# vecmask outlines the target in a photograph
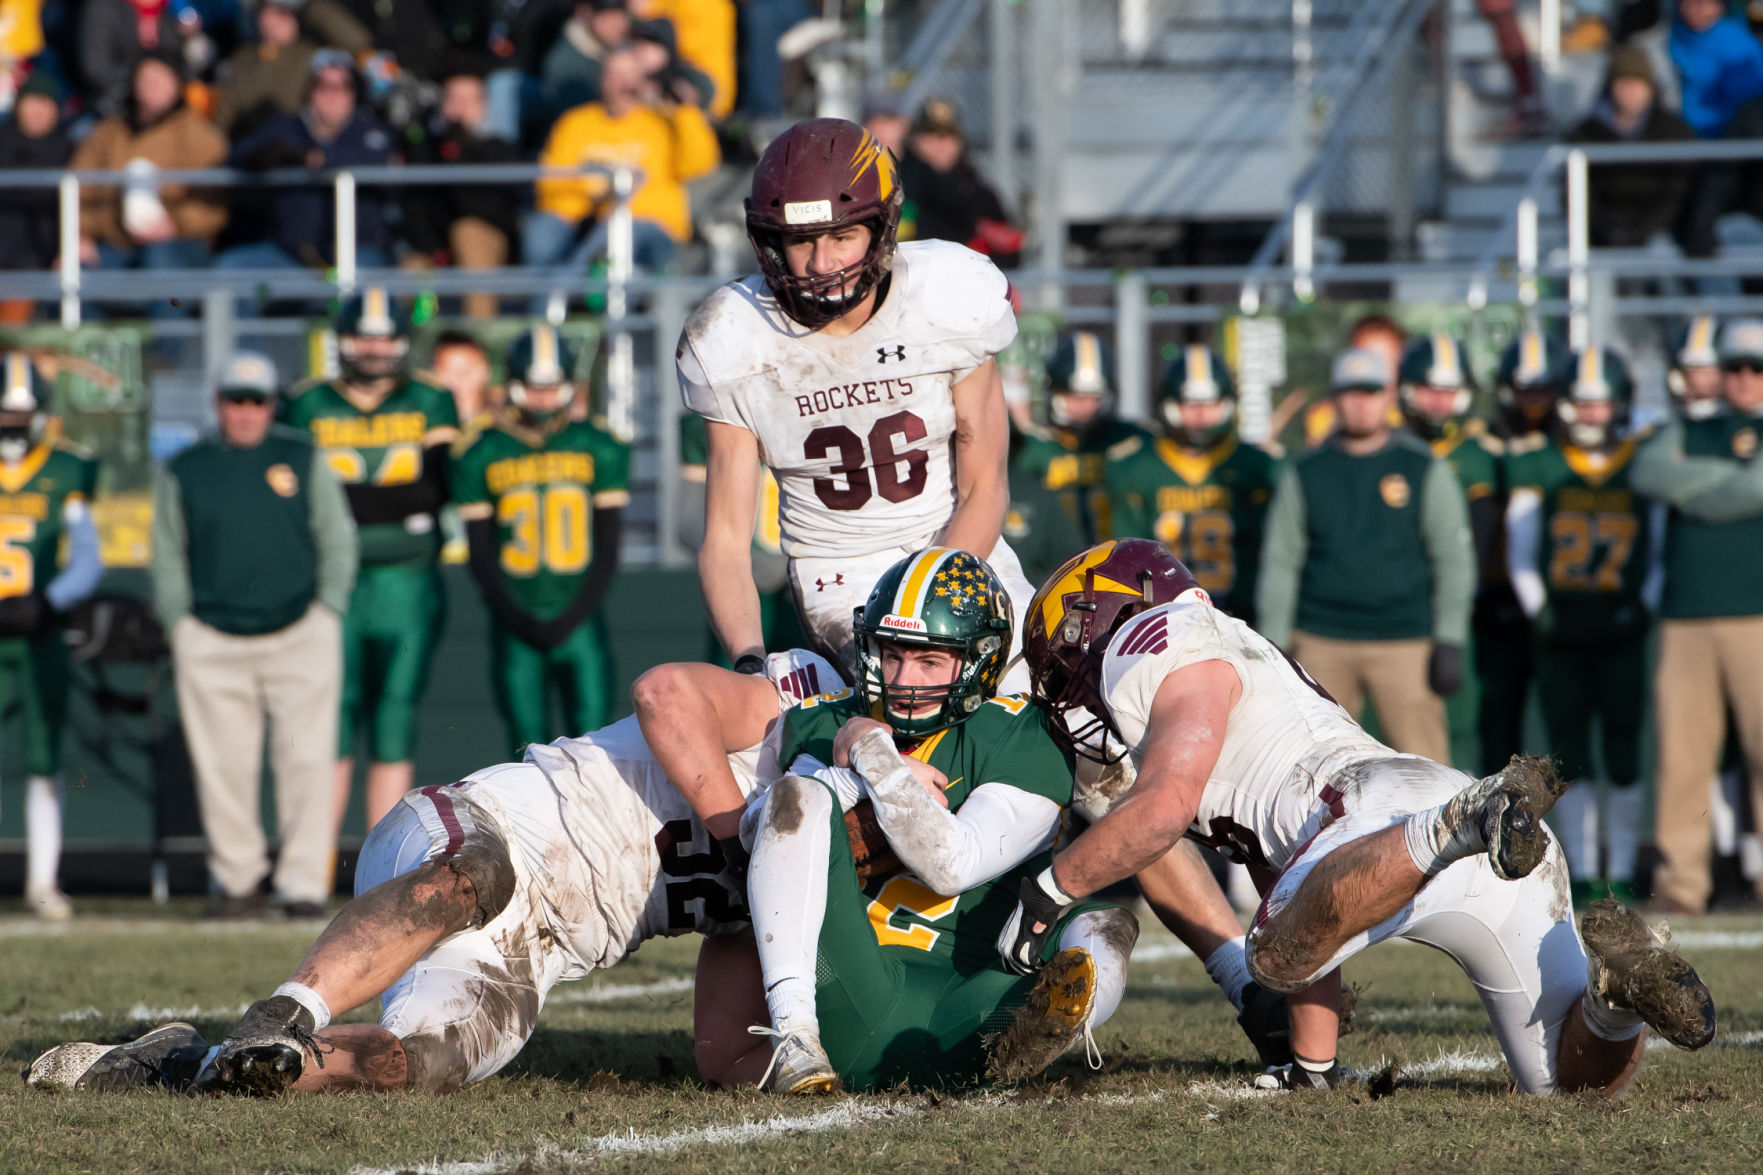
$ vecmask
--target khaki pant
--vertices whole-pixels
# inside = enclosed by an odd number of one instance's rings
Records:
[[[1450,766],[1450,743],[1443,699],[1431,690],[1427,677],[1431,643],[1428,639],[1347,641],[1321,637],[1299,631],[1293,633],[1293,655],[1348,713],[1359,719],[1367,693],[1375,708],[1387,743],[1398,752],[1419,755]]]
[[[1763,812],[1763,616],[1662,621],[1654,686],[1659,758],[1656,787],[1656,841],[1664,862],[1655,878],[1654,891],[1668,903],[1696,911],[1704,908],[1711,892],[1710,779],[1717,773],[1725,739],[1727,706],[1734,713],[1747,767],[1754,811]]]
[[[209,868],[216,883],[230,897],[254,893],[270,869],[259,804],[265,714],[269,718],[280,852],[274,876],[274,891],[286,901],[324,901],[331,880],[333,781],[342,671],[340,621],[329,609],[315,602],[300,620],[278,632],[257,636],[231,636],[186,616],[172,631],[177,693],[185,735],[194,765],[203,827],[210,845]]]
[[[462,269],[487,269],[503,267],[509,259],[509,241],[505,234],[487,222],[474,217],[464,217],[453,222],[449,228],[449,242],[455,266]],[[490,318],[496,316],[499,309],[497,296],[487,293],[473,293],[463,296],[463,306],[466,316],[472,318]]]

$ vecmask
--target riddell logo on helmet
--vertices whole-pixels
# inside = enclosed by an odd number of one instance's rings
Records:
[[[880,622],[880,628],[908,631],[923,634],[928,632],[927,626],[923,620],[918,618],[889,614],[883,616]]]
[[[831,201],[823,199],[815,201],[788,202],[784,204],[784,220],[787,225],[801,225],[825,223],[832,221],[833,217]]]

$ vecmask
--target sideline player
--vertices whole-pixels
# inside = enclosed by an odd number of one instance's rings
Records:
[[[27,355],[17,351],[0,354],[0,584],[0,681],[21,710],[26,768],[25,809],[27,836],[26,905],[46,921],[69,919],[73,908],[56,883],[62,844],[63,781],[60,772],[64,724],[72,678],[67,644],[57,626],[63,614],[91,595],[103,573],[99,539],[90,511],[98,467],[89,457],[53,436],[49,414],[49,389]],[[57,568],[64,537],[68,548],[65,566]]]
[[[366,838],[357,871],[357,896],[327,926],[288,981],[251,1007],[212,1049],[188,1024],[164,1025],[136,1041],[107,1050],[83,1043],[58,1046],[32,1064],[31,1082],[109,1091],[146,1084],[260,1095],[353,1089],[451,1091],[496,1073],[525,1046],[552,986],[616,964],[649,937],[730,931],[746,921],[722,856],[645,741],[634,716],[591,734],[530,747],[523,761],[492,766],[451,785],[425,787],[404,797]],[[816,655],[800,651],[769,656],[762,677],[743,678],[705,665],[692,667],[755,689],[769,698],[769,708],[738,732],[746,748],[723,755],[723,765],[746,791],[775,774],[775,729],[780,710],[803,699],[805,686],[832,677],[832,667]],[[382,1003],[378,1024],[331,1024],[331,1019],[378,996]]]
[[[410,326],[407,312],[381,288],[371,287],[344,303],[335,321],[341,378],[297,387],[282,405],[285,423],[311,432],[343,484],[358,526],[361,559],[358,577],[344,622],[345,665],[336,786],[336,825],[340,830],[352,784],[359,725],[366,728],[370,759],[366,795],[366,823],[371,829],[412,785],[416,714],[425,691],[431,657],[443,626],[445,602],[437,566],[442,539],[436,515],[447,498],[447,459],[460,430],[453,396],[407,373]]]
[[[574,353],[551,325],[540,324],[518,336],[507,352],[507,402],[486,415],[451,465],[452,495],[467,531],[471,570],[490,612],[493,690],[514,754],[557,735],[551,717],[553,696],[561,700],[564,730],[594,730],[606,723],[613,677],[607,633],[599,608],[618,562],[622,511],[629,501],[629,450],[589,422],[572,420]]]
[[[851,621],[879,574],[903,556],[932,543],[968,550],[989,560],[1020,608],[1033,592],[1000,534],[1007,506],[1007,416],[996,356],[1017,331],[1006,280],[989,260],[959,245],[931,240],[895,245],[903,197],[893,157],[870,133],[843,119],[813,119],[796,124],[766,147],[745,208],[760,272],[716,290],[686,324],[676,355],[685,405],[708,421],[707,531],[697,562],[709,619],[737,669],[753,669],[765,647],[750,552],[763,465],[776,475],[780,494],[781,542],[805,633],[848,673],[854,668]]]
[[[1260,983],[1292,994],[1293,1062],[1284,1079],[1295,1086],[1331,1086],[1338,1078],[1339,965],[1366,947],[1397,935],[1451,954],[1477,987],[1520,1090],[1621,1089],[1637,1068],[1648,1024],[1682,1048],[1700,1048],[1715,1034],[1713,999],[1688,964],[1658,941],[1638,914],[1610,900],[1594,906],[1575,935],[1563,861],[1540,822],[1558,793],[1547,764],[1522,758],[1481,781],[1417,756],[1398,756],[1363,732],[1301,668],[1251,629],[1214,608],[1186,569],[1157,543],[1129,540],[1091,548],[1033,602],[1027,650],[1040,698],[1057,711],[1081,704],[1112,726],[1141,764],[1136,787],[1020,890],[1020,905],[998,942],[1012,968],[1033,969],[1058,918],[1085,896],[1161,857],[1183,835],[1201,838],[1244,858],[1258,875],[1265,897],[1250,934],[1250,963]]]

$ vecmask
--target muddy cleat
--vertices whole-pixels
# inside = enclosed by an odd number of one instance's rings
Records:
[[[228,1031],[215,1056],[202,1068],[195,1081],[196,1091],[266,1096],[275,1096],[285,1091],[303,1072],[308,1055],[322,1068],[321,1048],[314,1039],[312,1013],[285,995],[255,1002]]]
[[[210,1046],[190,1024],[174,1021],[158,1027],[134,1041],[111,1048],[94,1062],[78,1080],[74,1088],[102,1092],[115,1092],[140,1087],[155,1086],[179,1092],[188,1091]]]
[[[1516,880],[1527,876],[1543,861],[1550,839],[1542,820],[1565,789],[1548,760],[1518,754],[1504,769],[1465,789],[1447,805],[1441,819],[1450,831],[1472,822],[1485,844],[1489,865],[1501,880]]]
[[[1615,1007],[1629,1009],[1678,1048],[1699,1050],[1712,1041],[1716,1030],[1716,1011],[1711,994],[1692,967],[1655,932],[1638,912],[1607,898],[1593,904],[1581,920],[1581,935],[1588,954],[1588,989]]]
[[[762,1091],[786,1095],[817,1096],[843,1092],[842,1084],[817,1036],[802,1030],[779,1032],[767,1026],[753,1026],[748,1029],[751,1034],[773,1037],[776,1041],[771,1061],[758,1084]]]
[[[993,1040],[986,1074],[994,1081],[1023,1081],[1037,1076],[1079,1040],[1090,1041],[1089,1030],[1097,992],[1096,966],[1090,952],[1080,947],[1062,950],[1040,972],[1026,1003],[1015,1012],[1014,1022]]]
[[[97,1060],[112,1050],[113,1046],[87,1042],[70,1042],[50,1049],[38,1057],[26,1071],[25,1078],[29,1086],[72,1089]]]

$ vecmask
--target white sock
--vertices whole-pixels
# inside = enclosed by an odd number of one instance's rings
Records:
[[[33,775],[27,781],[25,812],[28,842],[27,853],[27,893],[51,891],[56,888],[62,844],[62,785],[60,777]]]
[[[784,777],[767,794],[765,816],[753,851],[748,877],[749,899],[766,995],[774,1026],[779,1032],[807,1031],[819,1036],[815,992],[819,937],[824,920],[830,855],[832,796],[815,780]]]
[[[1606,792],[1607,803],[1605,825],[1609,856],[1608,877],[1614,881],[1633,881],[1640,831],[1640,815],[1644,796],[1638,783],[1620,787],[1612,786]]]
[[[287,996],[309,1011],[315,1022],[312,1032],[320,1031],[329,1025],[333,1017],[327,1001],[315,990],[306,985],[291,980],[279,986],[272,994],[272,998],[279,996]]]
[[[1243,989],[1252,979],[1247,961],[1245,936],[1239,936],[1223,943],[1205,960],[1204,965],[1207,974],[1226,996],[1239,1013],[1243,1010]]]
[[[1571,877],[1575,880],[1585,880],[1602,876],[1599,865],[1598,806],[1598,783],[1590,780],[1582,780],[1569,786],[1557,801],[1548,818],[1555,830],[1567,860]]]
[[[1608,1041],[1619,1042],[1631,1040],[1642,1032],[1647,1025],[1635,1011],[1615,1007],[1603,996],[1588,986],[1581,1003],[1583,1019],[1593,1035]]]
[[[1718,772],[1710,779],[1710,811],[1715,853],[1722,855],[1732,855],[1738,851],[1740,828],[1738,813],[1739,790],[1735,776]]]
[[[1487,850],[1485,837],[1475,821],[1462,820],[1454,833],[1447,830],[1445,816],[1448,808],[1454,803],[1454,799],[1435,807],[1410,814],[1404,822],[1404,838],[1411,860],[1424,876],[1435,876],[1456,861]]]
[[[1072,918],[1060,936],[1059,950],[1081,947],[1091,955],[1096,971],[1096,996],[1089,1024],[1092,1030],[1107,1021],[1117,1009],[1124,995],[1128,964],[1133,944],[1136,940],[1136,929],[1130,940],[1120,941],[1120,935],[1103,933],[1104,927],[1121,927],[1129,924],[1117,914],[1109,914],[1102,911],[1089,911]]]

